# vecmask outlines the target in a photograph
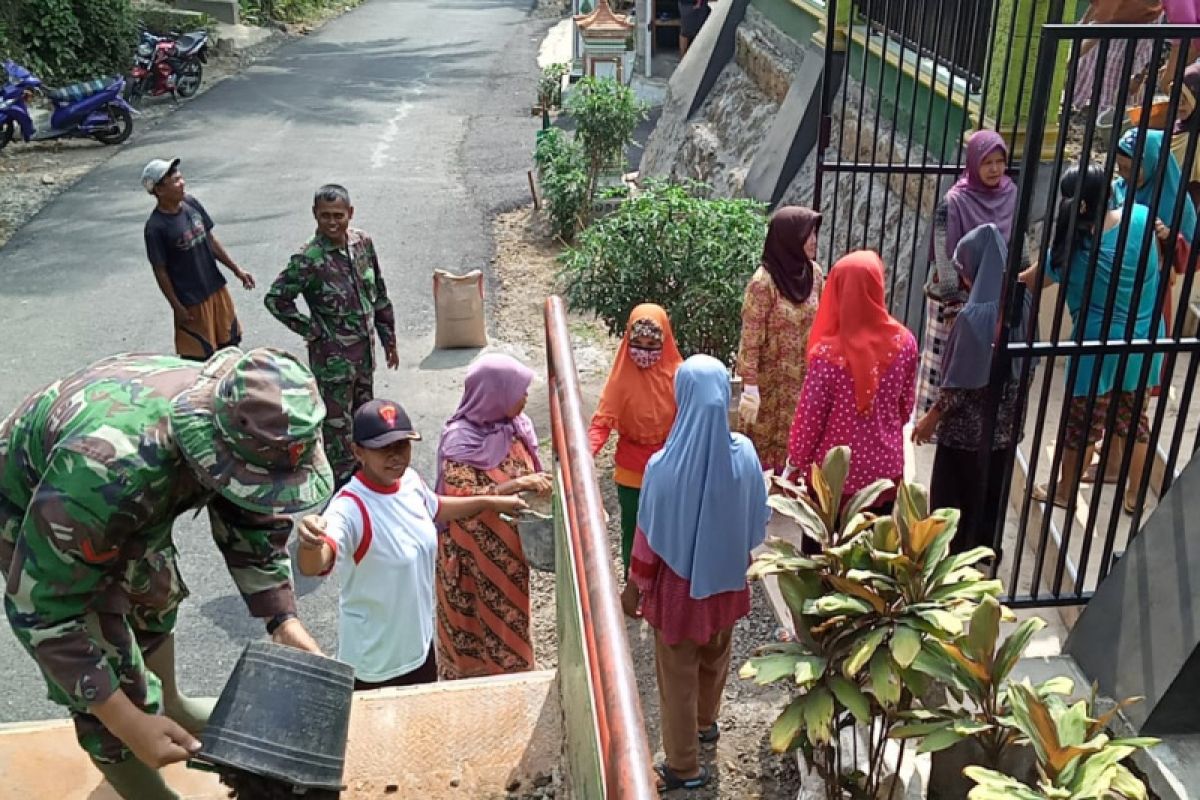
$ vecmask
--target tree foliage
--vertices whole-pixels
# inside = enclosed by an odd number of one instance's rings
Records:
[[[633,135],[637,125],[648,115],[648,105],[639,100],[631,88],[612,78],[586,77],[579,82],[566,98],[565,110],[576,122],[576,138],[588,158],[588,208],[594,198],[599,178],[609,169],[615,167],[619,172],[624,164],[625,150],[633,141]]]
[[[60,84],[102,76],[121,74],[128,70],[132,52],[137,43],[136,15],[129,0],[25,0],[0,11],[0,49],[4,56],[21,62],[50,85]]]

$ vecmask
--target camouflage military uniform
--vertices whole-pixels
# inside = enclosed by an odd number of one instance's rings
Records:
[[[355,467],[350,445],[353,410],[373,397],[374,339],[376,331],[385,350],[396,345],[394,313],[371,238],[364,232],[351,228],[348,232],[348,248],[338,248],[319,232],[292,258],[266,294],[265,305],[276,318],[307,340],[310,365],[318,383],[327,411],[324,435],[326,451],[338,482],[349,478]],[[303,295],[310,314],[306,316],[297,309],[296,299]]]
[[[321,472],[324,459],[319,454],[320,403],[313,386],[307,406],[302,390],[313,382],[302,364],[259,350],[245,356],[231,347],[203,365],[168,356],[124,355],[102,360],[28,397],[0,426],[0,567],[7,579],[5,611],[17,638],[40,665],[52,700],[70,708],[81,745],[100,763],[124,761],[130,752],[87,709],[122,689],[145,712],[158,713],[161,699],[159,679],[144,669],[143,659],[173,630],[180,601],[189,594],[177,570],[171,527],[178,516],[207,507],[215,541],[252,615],[265,618],[296,609],[286,545],[291,526],[289,518],[257,512],[273,507],[286,512],[318,501],[329,489],[330,475],[301,475],[301,468]],[[273,427],[262,410],[290,404],[289,391],[300,398],[301,414],[281,413],[286,441],[281,455],[254,443],[270,441],[268,430],[226,435],[230,415],[216,394],[231,396],[243,429]],[[223,381],[256,353],[266,353],[267,367],[252,374],[249,387],[231,387]],[[286,440],[298,423],[312,429]],[[315,451],[308,467],[301,457],[304,449]]]

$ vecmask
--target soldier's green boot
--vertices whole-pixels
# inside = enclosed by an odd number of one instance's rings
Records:
[[[168,787],[160,772],[144,764],[136,758],[131,756],[123,762],[112,764],[94,764],[105,779],[123,800],[181,800],[180,795]]]
[[[190,698],[180,693],[177,686],[175,666],[175,641],[173,634],[166,637],[154,651],[144,656],[145,666],[159,677],[162,687],[164,714],[194,735],[199,735],[207,724],[216,702],[216,698]]]

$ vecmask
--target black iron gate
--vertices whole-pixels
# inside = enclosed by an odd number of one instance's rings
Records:
[[[1027,53],[988,45],[998,25],[1010,31],[1021,25],[1032,26],[1045,16],[1038,3],[1026,3],[1028,19],[1018,18],[1018,3],[1012,3],[1002,16],[1001,0],[827,0],[825,83],[813,205],[825,215],[823,253],[831,263],[850,250],[866,247],[879,251],[890,268],[888,296],[894,312],[915,330],[920,330],[921,297],[934,207],[949,183],[962,173],[963,136],[998,109],[1010,109],[1026,94],[1025,72],[1017,82],[1008,80],[1013,58],[1029,58]],[[998,127],[1011,143],[1023,129],[1027,109],[1021,109]],[[989,83],[991,73],[1005,76]]]
[[[827,0],[826,65],[814,206],[824,213],[822,256],[829,264],[851,249],[877,249],[890,269],[888,292],[893,312],[921,336],[933,210],[951,181],[962,172],[964,134],[983,126],[998,130],[1016,151],[1009,170],[1021,187],[1005,286],[1005,343],[993,365],[992,412],[999,406],[999,387],[1014,361],[1019,364],[1023,435],[1000,470],[989,470],[990,450],[979,453],[979,497],[994,483],[1005,500],[994,512],[994,544],[1003,554],[1000,570],[1013,605],[1065,605],[1085,603],[1179,470],[1200,447],[1193,407],[1200,352],[1196,332],[1198,232],[1188,230],[1183,247],[1157,246],[1155,234],[1135,225],[1130,202],[1112,229],[1090,238],[1087,229],[1113,219],[1071,224],[1058,233],[1060,247],[1084,250],[1079,271],[1058,276],[1065,291],[1039,285],[1033,296],[1034,324],[1023,341],[1009,341],[1013,310],[1022,304],[1021,265],[1026,258],[1042,266],[1055,239],[1060,177],[1066,168],[1096,164],[1107,188],[1118,175],[1117,143],[1130,126],[1139,133],[1127,168],[1136,176],[1146,160],[1146,180],[1159,187],[1168,177],[1168,159],[1144,157],[1148,136],[1159,128],[1164,153],[1175,143],[1182,175],[1192,175],[1200,112],[1177,131],[1172,122],[1198,100],[1180,89],[1187,58],[1168,58],[1200,44],[1200,27],[1063,25],[1064,2],[961,2],[957,0]],[[1187,228],[1188,180],[1140,202],[1169,229],[1167,242]],[[1088,447],[1066,448],[1073,412],[1080,444],[1095,437],[1097,461],[1089,466]],[[1068,510],[1037,499],[1039,485],[1068,501]],[[1104,370],[1115,370],[1115,385],[1131,391],[1105,391]],[[1165,98],[1156,100],[1157,69],[1164,64]],[[917,479],[927,482],[929,456],[923,455]],[[1159,320],[1170,305],[1174,310],[1161,329],[1145,320]],[[1097,483],[1082,482],[1090,467],[1101,477]],[[1083,372],[1088,357],[1101,368]],[[1114,484],[1102,480],[1111,467]]]
[[[1042,273],[1053,274],[1057,289],[1033,279],[1033,324],[1024,338],[1014,337],[1011,323],[1021,299],[1021,248],[1011,248],[1005,286],[1005,343],[993,365],[992,387],[1018,360],[1027,444],[1017,449],[1001,475],[983,475],[1007,489],[1016,478],[1014,525],[1006,526],[1005,507],[997,514],[994,541],[1009,553],[1002,570],[1014,602],[1027,605],[1078,604],[1087,600],[1184,465],[1200,448],[1193,411],[1200,345],[1196,335],[1196,271],[1200,249],[1190,182],[1200,138],[1200,113],[1186,113],[1196,100],[1182,82],[1188,58],[1169,59],[1169,50],[1184,53],[1200,43],[1200,26],[1043,26],[1032,97],[1049,98],[1060,80],[1065,101],[1056,121],[1043,102],[1031,106],[1028,123],[1029,136],[1038,141],[1055,121],[1058,133],[1052,161],[1043,162],[1030,147],[1021,166],[1020,200],[1013,228],[1023,237],[1040,226],[1040,234],[1032,237]],[[1085,182],[1065,176],[1090,169],[1102,180],[1103,202],[1086,209]],[[1034,497],[1041,483],[1048,497],[1064,496],[1066,510]],[[1100,124],[1109,105],[1119,111],[1111,127]],[[1090,465],[1097,477],[1088,490],[1079,488]],[[1138,223],[1138,206],[1151,224]],[[1049,187],[1039,199],[1038,186]]]

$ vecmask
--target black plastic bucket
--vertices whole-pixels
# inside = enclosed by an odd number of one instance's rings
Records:
[[[342,781],[354,678],[354,668],[336,660],[273,643],[257,642],[247,644],[200,738],[203,747],[194,760],[220,767],[229,767],[273,779],[303,789],[325,789],[339,791],[344,788]]]

